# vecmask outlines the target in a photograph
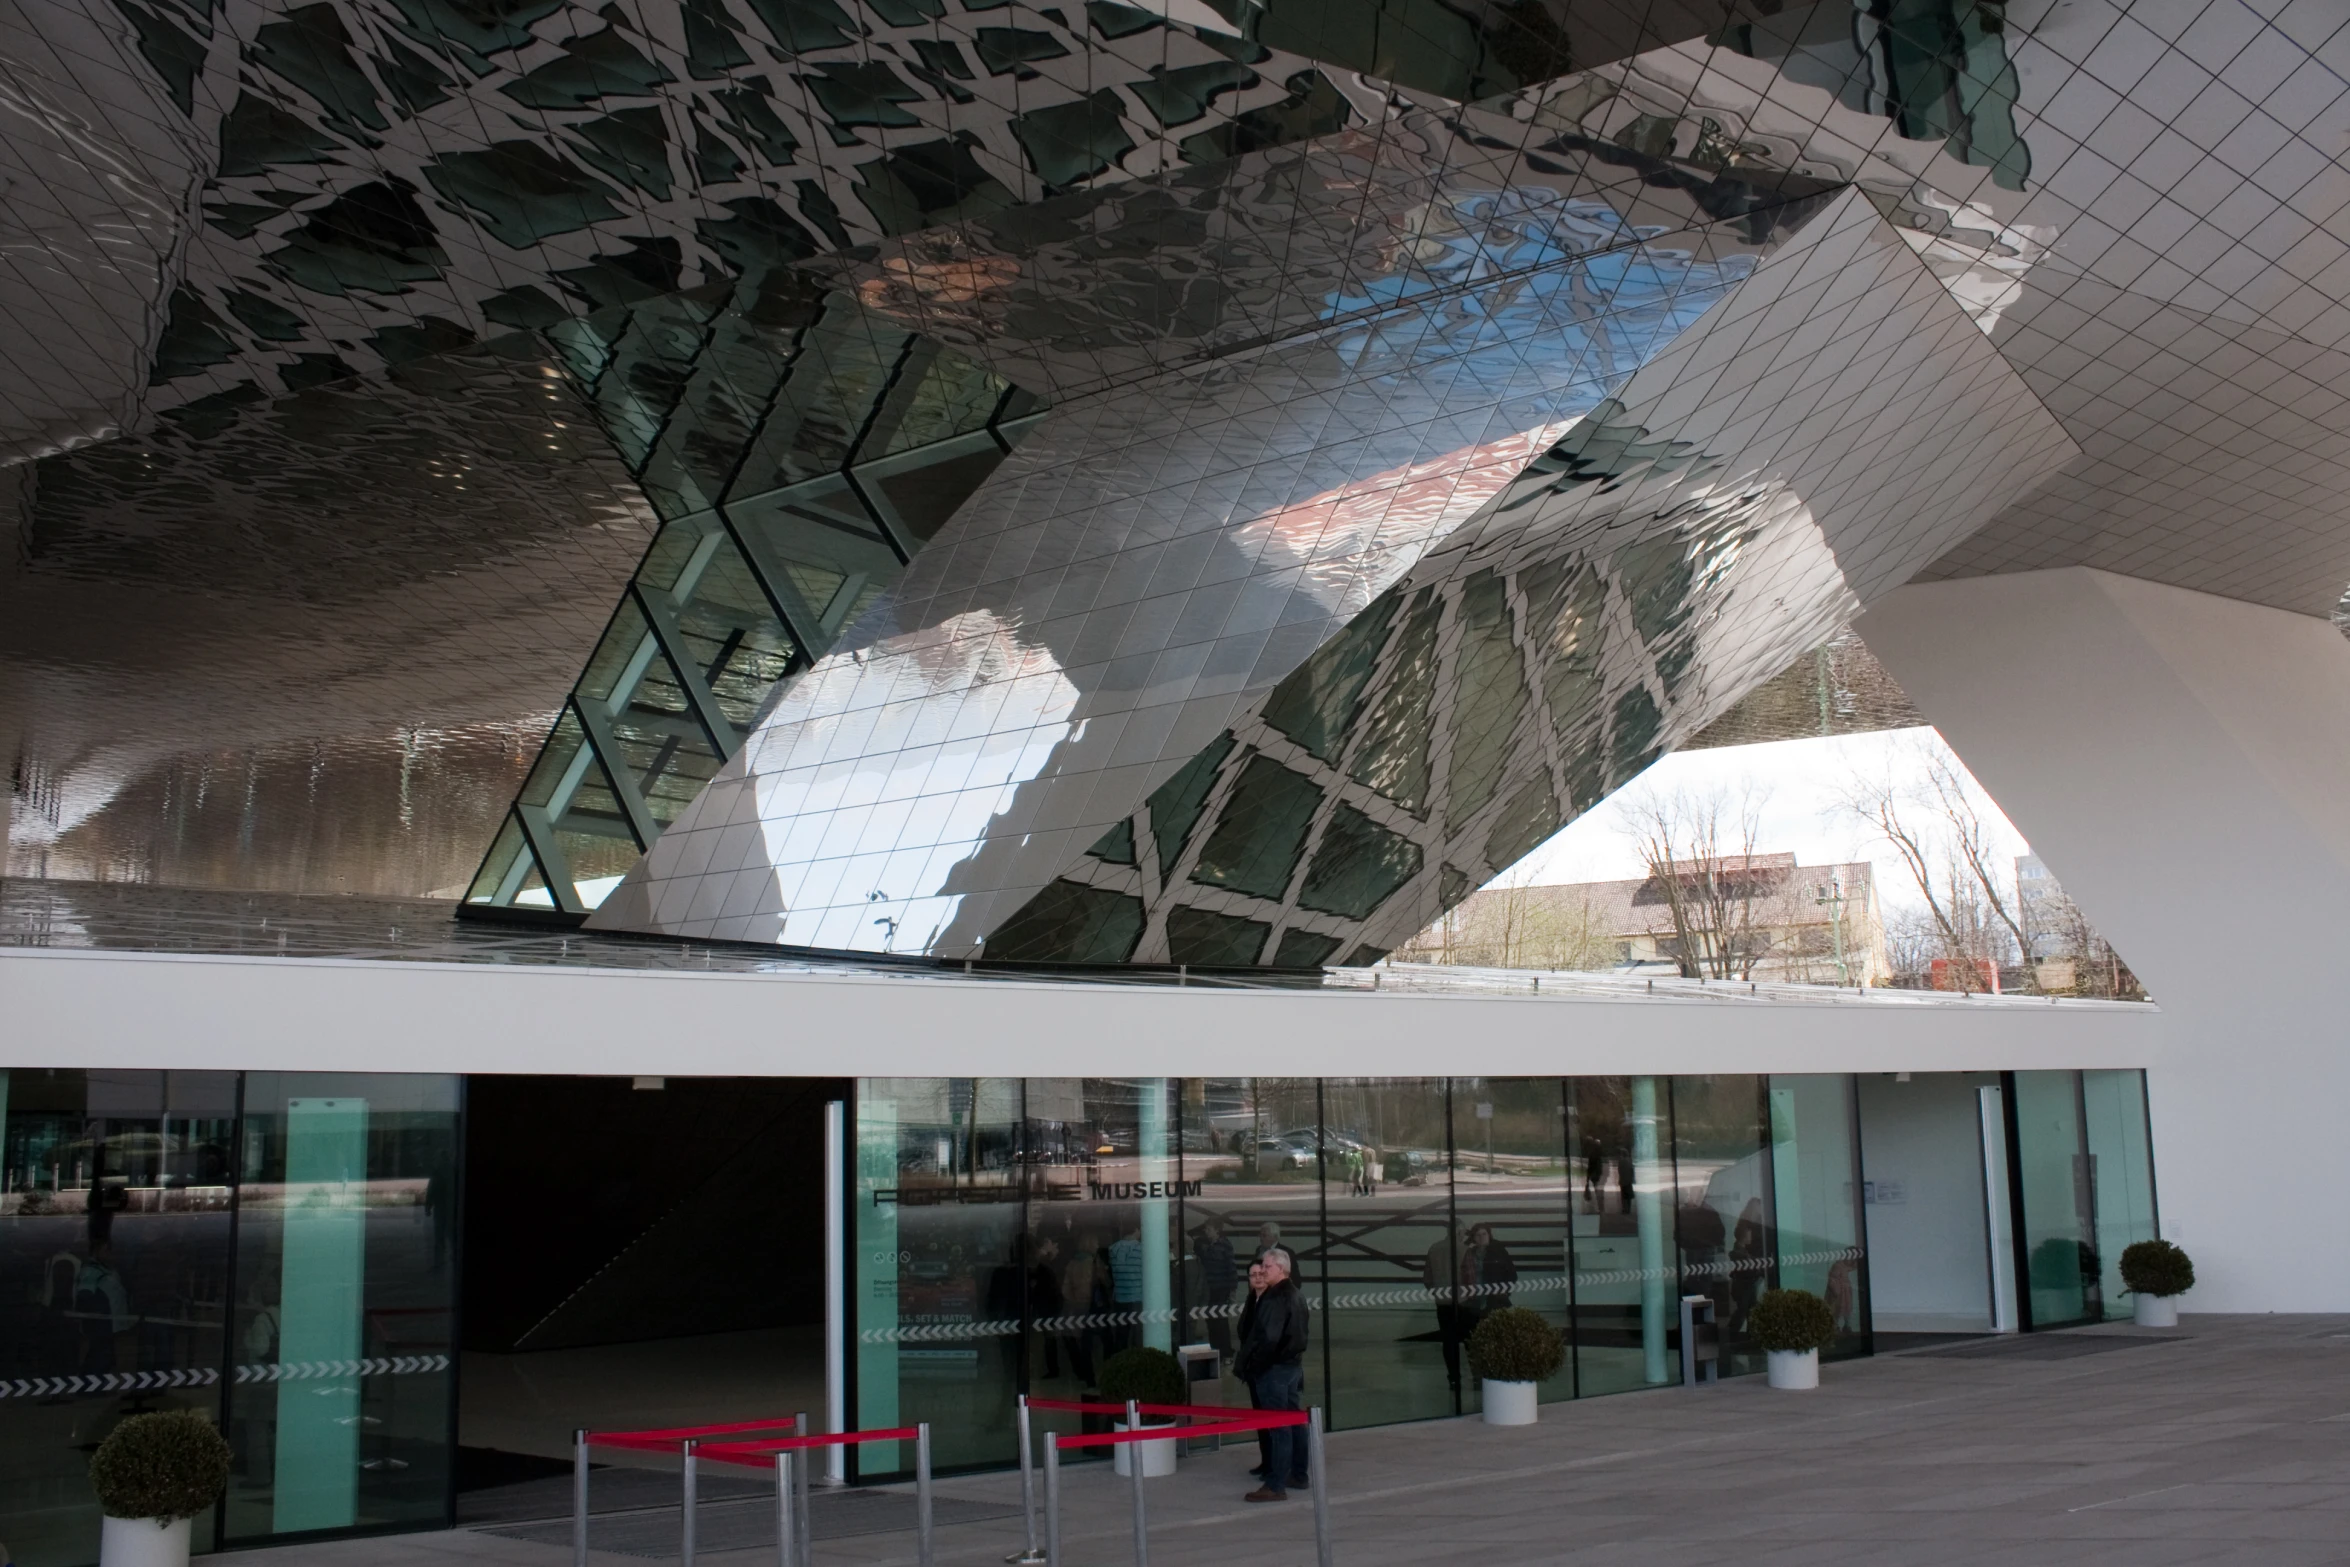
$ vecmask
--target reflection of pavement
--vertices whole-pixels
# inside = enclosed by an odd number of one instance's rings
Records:
[[[807,1410],[820,1423],[824,1406],[821,1326],[808,1326],[508,1355],[468,1352],[461,1364],[461,1440],[464,1445],[568,1459],[573,1429],[655,1428],[761,1419]]]
[[[1474,1559],[1484,1567],[1596,1567],[1600,1563],[1890,1562],[1935,1567],[1990,1561],[2340,1561],[2342,1462],[2350,1453],[2350,1429],[2340,1423],[2341,1317],[2186,1318],[2185,1336],[2047,1365],[2024,1341],[1982,1350],[1979,1360],[1922,1354],[1827,1366],[1818,1392],[1776,1393],[1748,1375],[1696,1396],[1677,1389],[1546,1404],[1537,1427],[1491,1429],[1472,1419],[1337,1433],[1329,1443],[1335,1554],[1348,1567],[1409,1567]],[[1303,1492],[1278,1507],[1241,1504],[1253,1447],[1186,1458],[1176,1476],[1147,1484],[1154,1567],[1289,1567],[1312,1558],[1312,1514]],[[460,1532],[295,1546],[212,1559],[226,1567],[566,1567],[569,1548]],[[1129,1485],[1089,1463],[1063,1472],[1064,1557],[1085,1564],[1130,1560]],[[1018,1515],[940,1528],[941,1562],[996,1562],[1021,1542]],[[827,1541],[825,1564],[911,1564],[915,1540],[902,1532]],[[942,1497],[1016,1505],[1017,1476],[999,1473],[941,1481]],[[775,1552],[764,1544],[704,1556],[710,1567],[767,1567]],[[2135,1338],[2121,1325],[2060,1335]],[[643,1559],[595,1554],[592,1567],[620,1567]]]

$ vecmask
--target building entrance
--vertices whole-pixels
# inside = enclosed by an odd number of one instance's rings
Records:
[[[468,1080],[458,1471],[459,1517],[494,1515],[523,1499],[514,1488],[558,1482],[568,1469],[572,1431],[700,1424],[824,1409],[824,1105],[848,1089],[832,1080],[477,1076]]]

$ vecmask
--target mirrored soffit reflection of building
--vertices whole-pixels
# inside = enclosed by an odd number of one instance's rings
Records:
[[[2318,22],[2212,11],[2196,28],[2048,4],[1754,6],[967,5],[961,0],[699,0],[683,6],[19,2],[0,49],[11,153],[44,200],[14,203],[0,444],[15,461],[0,718],[15,756],[10,870],[414,893],[582,912],[604,927],[944,956],[1259,964],[1324,962],[1389,946],[1672,745],[1772,732],[1770,681],[1901,581],[2081,563],[2318,614],[2350,576],[2334,498],[2344,492],[2344,85]]]

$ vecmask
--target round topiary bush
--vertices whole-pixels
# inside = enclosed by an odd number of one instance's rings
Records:
[[[126,1519],[151,1519],[166,1523],[195,1516],[210,1508],[226,1487],[232,1459],[230,1447],[205,1417],[191,1410],[137,1414],[124,1419],[99,1446],[90,1463],[90,1479],[105,1516]]]
[[[1556,1374],[1565,1362],[1565,1345],[1560,1331],[1535,1311],[1513,1306],[1483,1316],[1466,1342],[1472,1374],[1495,1381],[1540,1382]]]
[[[2157,1239],[2137,1242],[2125,1248],[2120,1259],[2120,1274],[2125,1287],[2133,1293],[2161,1297],[2180,1295],[2195,1284],[2195,1273],[2191,1260],[2183,1250],[2172,1242]]]
[[[1748,1315],[1747,1328],[1753,1342],[1763,1350],[1799,1352],[1824,1348],[1834,1341],[1838,1328],[1832,1311],[1819,1296],[1802,1289],[1784,1289],[1765,1292]]]
[[[1188,1390],[1180,1362],[1170,1353],[1153,1347],[1137,1346],[1117,1352],[1102,1363],[1098,1382],[1104,1400],[1121,1403],[1132,1401],[1146,1405],[1178,1405],[1188,1403]]]

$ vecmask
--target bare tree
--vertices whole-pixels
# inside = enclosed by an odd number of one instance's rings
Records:
[[[1945,957],[1959,973],[1961,988],[1973,992],[1981,965],[2004,969],[2011,953],[2021,968],[2027,990],[2034,986],[2019,902],[1996,872],[1989,831],[1975,807],[1970,782],[1945,747],[1934,746],[1925,753],[1924,781],[1903,789],[1889,776],[1853,775],[1841,806],[1896,850],[1917,889]]]
[[[1674,928],[1677,964],[1683,978],[1749,978],[1768,943],[1767,928],[1758,936],[1755,904],[1769,901],[1783,878],[1755,864],[1763,796],[1750,787],[1734,802],[1721,788],[1704,794],[1650,792],[1626,802],[1627,826]]]
[[[1578,970],[1612,967],[1616,954],[1613,930],[1585,887],[1520,884],[1490,887],[1455,907],[1395,954],[1399,959],[1465,966]]]

